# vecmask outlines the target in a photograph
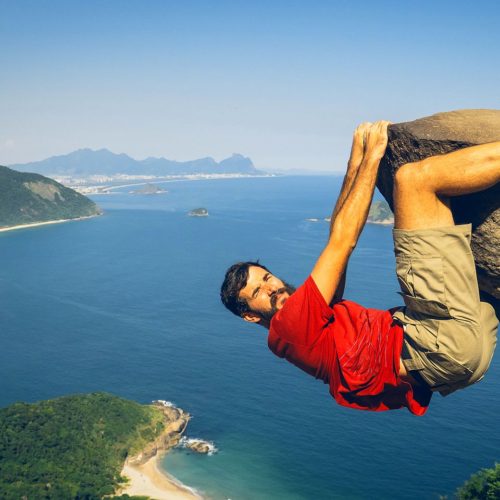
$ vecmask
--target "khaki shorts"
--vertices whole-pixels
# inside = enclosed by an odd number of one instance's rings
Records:
[[[449,227],[420,230],[408,230],[393,229],[397,276],[406,306],[393,313],[394,318],[402,324],[405,332],[402,354],[403,363],[408,372],[416,372],[431,389],[445,395],[476,382],[482,378],[488,368],[495,348],[498,323],[494,310],[488,303],[480,302],[474,260],[470,249],[471,225],[461,225]]]

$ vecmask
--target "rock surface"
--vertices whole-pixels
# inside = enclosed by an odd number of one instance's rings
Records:
[[[204,440],[205,439],[182,437],[181,441],[179,442],[179,446],[183,448],[188,449],[197,453],[201,454],[205,454],[212,455],[218,451],[213,442]]]
[[[461,110],[437,114],[409,122],[390,125],[388,131],[389,143],[385,154],[381,162],[377,186],[393,210],[392,190],[394,174],[401,165],[421,160],[430,156],[442,154],[466,147],[500,140],[500,110]],[[496,298],[497,313],[500,296],[500,184],[481,192],[453,198],[451,203],[456,224],[472,223],[473,232],[472,241],[472,250],[475,259],[480,290]]]
[[[200,207],[202,208],[197,208],[190,211],[188,213],[189,216],[198,217],[205,217],[209,215],[208,211],[206,208]]]
[[[200,440],[201,441],[195,441],[190,443],[187,447],[194,451],[198,453],[205,454],[209,453],[211,449],[210,444]]]
[[[165,429],[157,439],[136,455],[127,459],[127,463],[135,466],[142,465],[159,452],[165,452],[178,445],[190,419],[189,413],[185,412],[181,409],[173,406],[165,406],[164,402],[160,400],[154,402],[154,405],[162,411],[164,418]]]

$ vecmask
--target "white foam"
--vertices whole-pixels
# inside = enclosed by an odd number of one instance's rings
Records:
[[[170,401],[162,400],[153,400],[152,403],[155,404],[159,404],[165,407],[178,409],[177,408],[177,405],[174,403]]]
[[[188,438],[184,435],[179,442],[177,446],[181,448],[189,448],[189,445],[196,443],[202,443],[207,445],[209,449],[208,454],[206,455],[211,456],[219,451],[218,450],[214,443],[212,441],[208,441],[200,438]]]

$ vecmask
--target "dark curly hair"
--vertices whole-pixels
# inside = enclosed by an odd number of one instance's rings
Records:
[[[224,280],[221,287],[220,294],[221,300],[224,305],[228,309],[234,314],[241,317],[244,313],[252,311],[251,310],[245,299],[241,299],[239,296],[240,291],[246,286],[249,272],[249,267],[254,266],[259,267],[269,272],[269,270],[258,262],[249,261],[245,262],[239,262],[231,266],[226,272]]]

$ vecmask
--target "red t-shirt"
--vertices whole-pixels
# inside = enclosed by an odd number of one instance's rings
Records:
[[[331,396],[341,405],[357,409],[379,411],[407,407],[414,415],[422,415],[426,412],[432,392],[425,388],[415,388],[398,377],[403,335],[402,327],[394,322],[390,311],[368,309],[350,301],[342,300],[329,307],[310,276],[287,300],[280,311],[275,314],[271,322],[268,340],[269,347],[274,354],[287,360],[311,375],[329,384]]]

